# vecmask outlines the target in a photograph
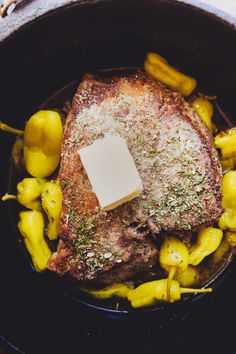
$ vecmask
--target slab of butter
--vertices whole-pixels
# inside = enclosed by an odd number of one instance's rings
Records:
[[[94,141],[92,145],[83,148],[78,151],[83,165],[87,174],[93,190],[97,197],[100,205],[103,210],[110,210],[115,208],[128,201],[130,201],[141,194],[143,188],[142,181],[136,168],[134,160],[130,153],[125,140],[119,136],[113,136],[107,135],[102,139]]]

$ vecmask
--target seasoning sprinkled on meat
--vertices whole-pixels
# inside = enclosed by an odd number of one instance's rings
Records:
[[[62,153],[59,177],[63,192],[63,209],[61,219],[60,243],[58,249],[49,262],[49,268],[61,275],[68,274],[80,280],[93,280],[108,283],[124,280],[141,271],[151,268],[157,260],[157,251],[149,233],[158,234],[161,230],[183,233],[211,223],[217,220],[222,214],[221,200],[222,196],[221,185],[222,173],[217,154],[213,144],[213,139],[207,127],[179,94],[168,91],[156,81],[141,72],[130,77],[118,77],[107,83],[95,79],[88,74],[79,86],[72,103],[72,107],[67,119],[62,147]],[[141,196],[113,210],[107,212],[101,211],[79,157],[78,150],[91,144],[97,139],[103,138],[107,134],[118,135],[124,138],[133,157],[143,183],[144,189]]]

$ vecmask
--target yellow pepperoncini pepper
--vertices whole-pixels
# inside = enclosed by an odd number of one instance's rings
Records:
[[[30,254],[36,271],[40,272],[46,269],[48,261],[52,253],[46,242],[44,238],[44,221],[42,213],[33,209],[32,211],[24,211],[19,214],[20,218],[18,225],[19,230],[23,236],[26,247]]]
[[[190,248],[189,253],[189,264],[196,266],[197,265],[207,256],[214,252],[219,246],[221,242],[223,236],[223,232],[219,228],[208,227],[203,229],[198,233],[197,239],[197,243]]]
[[[178,281],[182,287],[183,286],[186,287],[190,286],[195,285],[199,282],[200,278],[200,273],[198,269],[197,268],[190,265],[185,269],[178,269],[174,277],[174,279]]]
[[[145,61],[144,65],[146,72],[159,81],[171,89],[181,92],[185,96],[190,95],[195,88],[197,84],[196,80],[193,78],[185,75],[169,65],[165,59],[159,55],[155,53],[148,53]]]
[[[169,272],[168,280],[167,285],[167,293],[169,296],[169,300],[170,298],[170,288],[171,282],[175,274],[177,269],[182,269],[182,270],[187,268],[188,264],[189,255],[188,250],[185,244],[177,238],[172,236],[166,236],[160,250],[159,259],[160,264],[163,268]]]
[[[0,122],[0,130],[24,136],[24,146],[23,151],[25,168],[30,175],[41,178],[46,177],[52,174],[58,166],[60,159],[60,149],[63,132],[62,122],[58,112],[50,110],[40,110],[31,117],[26,124],[25,131],[13,128],[4,123]],[[17,158],[17,162],[19,159],[20,143],[17,143],[12,152],[13,159]]]
[[[235,168],[236,164],[236,157],[233,157],[228,159],[222,160],[220,160],[223,171],[227,171],[232,170]]]
[[[224,213],[222,215],[218,223],[218,225],[221,230],[225,230],[228,229],[232,231],[236,231],[236,208],[232,209],[226,209]]]
[[[49,222],[47,228],[47,236],[48,236],[50,240],[55,240],[58,236],[59,232],[59,228],[60,216],[62,208],[62,192],[59,183],[51,182],[46,182],[43,187],[42,190],[42,206],[48,217]]]
[[[46,182],[46,180],[45,179],[37,178],[24,178],[22,181],[17,184],[17,189],[18,193],[16,197],[16,195],[9,195],[7,194],[1,198],[4,201],[11,199],[16,199],[24,206],[30,209],[41,210],[41,206],[39,198],[41,195],[43,186]]]
[[[89,293],[89,294],[98,299],[107,299],[115,296],[118,297],[122,298],[126,298],[129,291],[133,289],[134,287],[133,283],[115,283],[113,284],[108,286],[102,289],[96,290],[89,289],[85,288],[81,288],[81,290],[82,290]]]
[[[22,181],[17,184],[17,189],[18,193],[17,198],[20,203],[26,207],[30,209],[41,210],[40,200],[38,198],[41,196],[43,187],[46,182],[46,180],[41,178],[24,178]]]
[[[210,262],[211,266],[215,267],[218,264],[222,264],[222,262],[226,255],[229,251],[231,248],[231,246],[226,237],[225,236],[217,249],[212,255],[211,261]]]
[[[209,129],[209,130],[213,132],[214,131],[214,127],[212,123],[213,109],[213,104],[208,100],[202,97],[194,100],[191,105],[195,111],[205,123]]]
[[[24,160],[26,169],[29,174],[35,177],[46,177],[52,174],[59,164],[60,156],[60,149],[63,132],[60,116],[57,112],[48,110],[40,110],[30,118],[26,124],[24,135]]]
[[[22,137],[25,131],[16,129],[0,121],[0,130],[10,133],[11,133],[19,135],[21,136],[17,138],[12,148],[11,155],[15,166],[19,168],[23,163],[22,159],[23,155],[23,141]]]
[[[23,145],[24,143],[22,138],[20,137],[19,139],[18,137],[13,145],[11,152],[12,159],[15,166],[18,168],[22,167],[24,163],[23,162]]]
[[[11,133],[19,135],[23,135],[24,133],[24,131],[23,130],[19,130],[12,127],[0,121],[0,130],[10,133]]]
[[[221,217],[218,224],[221,229],[224,230],[228,229],[233,231],[236,230],[236,171],[229,171],[224,175],[223,180],[222,187],[223,185],[223,197],[222,204],[225,209],[225,211]]]
[[[232,128],[225,131],[223,131],[216,135],[215,140],[215,144],[216,148],[221,150],[222,158],[225,159],[236,157],[236,128]]]
[[[158,301],[167,302],[172,302],[177,301],[181,299],[181,294],[188,293],[199,293],[212,292],[212,288],[201,289],[181,288],[179,284],[176,280],[172,280],[170,290],[171,297],[171,301],[167,293],[167,279],[158,280],[149,282],[142,284],[135,289],[128,292],[127,298],[131,303],[131,307],[137,308],[155,305]]]
[[[231,247],[236,248],[236,233],[234,232],[226,232],[226,240]]]
[[[236,208],[236,171],[228,171],[223,177],[222,187],[223,189],[223,198],[222,202],[223,208],[227,209],[230,208]]]

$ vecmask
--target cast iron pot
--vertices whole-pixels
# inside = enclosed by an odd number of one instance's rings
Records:
[[[210,9],[211,14],[197,7],[177,1],[149,0],[48,1],[37,0],[21,2],[14,12],[0,21],[0,118],[9,124],[18,127],[23,127],[26,119],[50,96],[62,87],[79,78],[84,73],[108,68],[127,67],[141,67],[147,51],[157,51],[177,67],[197,78],[199,86],[207,92],[218,96],[220,104],[231,117],[236,117],[235,95],[236,89],[236,32],[234,19]],[[214,291],[212,295],[193,297],[176,304],[137,311],[116,311],[102,306],[97,302],[71,291],[60,282],[50,277],[36,274],[29,265],[29,259],[23,255],[22,250],[17,241],[17,231],[8,209],[5,205],[0,204],[1,228],[1,297],[3,333],[5,338],[27,352],[58,352],[69,347],[72,352],[75,344],[86,343],[88,351],[95,344],[97,348],[103,348],[103,343],[110,343],[115,329],[120,331],[119,343],[111,344],[110,350],[129,348],[129,353],[139,348],[153,349],[158,343],[159,347],[168,338],[169,344],[186,343],[197,334],[199,339],[204,330],[212,334],[215,343],[219,331],[226,329],[226,325],[235,312],[236,278],[235,261],[231,263],[219,278],[213,283]],[[1,176],[0,191],[2,196],[9,187],[9,156],[14,137],[2,133],[0,141]],[[86,338],[93,331],[93,343],[88,344]],[[230,337],[230,330],[225,330],[223,339]],[[218,324],[224,317],[224,326]],[[188,2],[197,5],[196,1]]]

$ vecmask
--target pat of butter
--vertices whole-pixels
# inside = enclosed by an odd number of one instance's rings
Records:
[[[133,158],[130,153],[125,140],[119,136],[113,136],[107,135],[102,140],[97,140],[91,145],[81,149],[78,152],[91,184],[92,188],[98,199],[100,205],[103,210],[111,210],[132,199],[139,196],[143,190],[142,182],[134,162]]]

